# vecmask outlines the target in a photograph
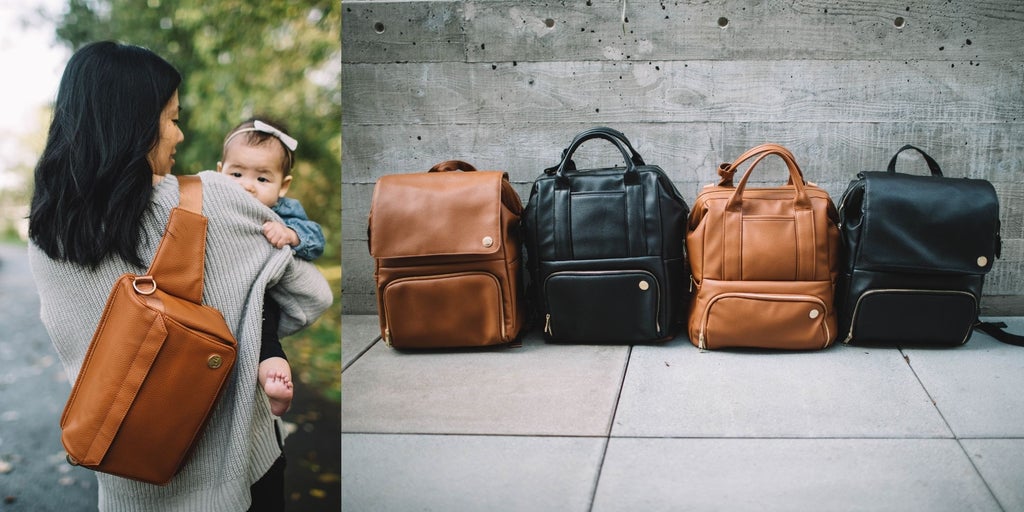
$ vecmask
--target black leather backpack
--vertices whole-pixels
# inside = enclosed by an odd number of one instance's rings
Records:
[[[645,342],[670,340],[682,323],[688,282],[684,251],[685,224],[688,207],[666,174],[657,166],[647,165],[622,133],[609,128],[594,128],[578,134],[564,152],[558,165],[545,170],[534,182],[523,220],[533,301],[548,340],[572,342]],[[581,144],[592,139],[602,139],[616,146],[625,161],[625,167],[584,170],[576,169],[572,157]]]
[[[954,345],[966,343],[977,323],[984,278],[1000,255],[1001,243],[998,198],[992,185],[987,180],[944,177],[936,161],[923,151],[910,144],[899,149],[890,161],[886,172],[863,172],[851,183],[841,199],[839,208],[845,263],[838,288],[840,339],[845,342]],[[908,148],[920,153],[929,167],[931,176],[910,175],[894,172],[898,155]],[[1014,345],[1014,337],[988,324],[983,331]]]

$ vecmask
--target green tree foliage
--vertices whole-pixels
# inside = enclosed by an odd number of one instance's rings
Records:
[[[299,141],[293,183],[289,195],[300,200],[311,217],[323,225],[328,244],[322,262],[338,262],[340,249],[340,129],[341,107],[340,82],[340,5],[337,1],[281,0],[254,2],[242,0],[69,0],[66,10],[57,21],[57,37],[75,49],[96,40],[114,40],[148,47],[176,66],[185,78],[179,92],[182,105],[182,126],[186,141],[178,148],[176,173],[191,173],[214,168],[220,157],[223,138],[233,126],[256,113],[283,121],[291,135]]]

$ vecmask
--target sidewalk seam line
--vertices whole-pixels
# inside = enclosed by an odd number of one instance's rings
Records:
[[[358,354],[342,368],[342,373],[359,359],[374,346],[380,341],[381,338],[378,334],[367,346],[360,350]]]
[[[592,511],[596,498],[607,453],[610,443],[611,435],[624,386],[625,380],[627,375],[632,353],[633,345],[629,345],[624,366],[620,380],[618,391],[616,395],[615,403],[611,412],[608,428],[604,437],[605,443],[598,466],[590,501],[588,511]]]
[[[961,450],[964,454],[971,466],[979,477],[994,500],[1001,510],[1005,512],[1006,508],[991,487],[974,462],[967,450],[963,445],[960,438],[955,438],[956,441]]]
[[[992,488],[980,471],[961,442],[962,440],[949,423],[936,401],[929,391],[911,363],[909,355],[905,352],[903,347],[899,347],[899,351],[909,368],[942,420],[949,430],[961,451],[965,456],[975,473],[982,482],[992,498],[1000,509],[1005,512],[1005,508]]]
[[[905,352],[903,347],[899,347],[899,352],[910,370],[931,403],[945,425],[954,439],[959,439],[956,433],[945,417],[942,411],[938,406],[936,401],[919,376],[911,363],[909,355]]]

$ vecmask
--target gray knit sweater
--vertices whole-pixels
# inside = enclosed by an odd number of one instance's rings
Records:
[[[229,178],[211,171],[200,174],[203,181],[203,212],[208,221],[203,302],[221,311],[239,344],[235,371],[190,461],[169,485],[162,487],[98,473],[100,510],[113,512],[194,511],[245,511],[250,505],[249,486],[269,469],[280,453],[266,396],[258,389],[257,378],[263,300],[266,289],[281,306],[280,334],[285,336],[309,325],[331,304],[332,296],[328,283],[313,265],[293,257],[290,249],[275,250],[262,235],[262,223],[277,218],[270,209],[262,205]],[[113,283],[124,272],[142,273],[146,271],[111,256],[96,271],[48,258],[37,246],[29,245],[30,262],[41,300],[41,317],[70,380],[74,382]],[[139,252],[144,261],[152,260],[172,208],[178,203],[178,184],[175,176],[168,176],[154,187],[151,205],[144,221],[145,239]]]

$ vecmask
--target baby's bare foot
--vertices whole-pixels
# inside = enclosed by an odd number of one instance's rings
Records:
[[[271,371],[267,376],[264,386],[264,390],[269,399],[272,413],[277,416],[284,414],[290,407],[293,397],[293,384],[288,376],[284,373]]]

